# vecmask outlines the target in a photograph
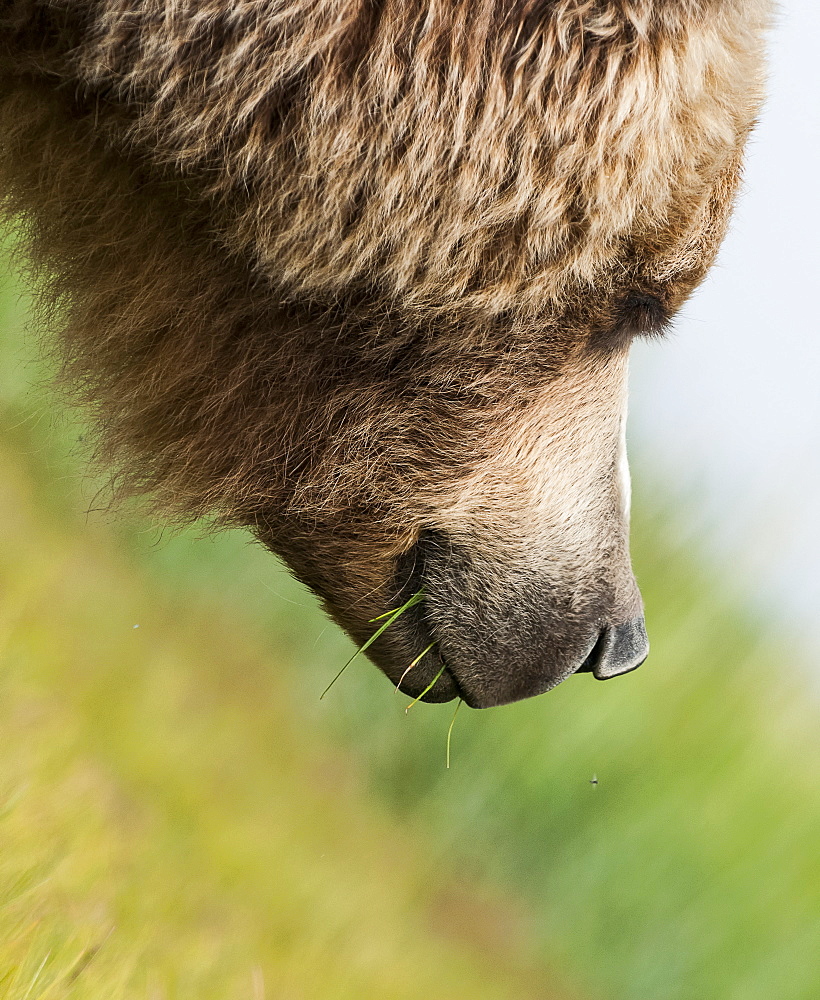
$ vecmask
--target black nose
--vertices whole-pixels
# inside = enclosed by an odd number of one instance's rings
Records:
[[[605,680],[636,670],[646,659],[650,650],[643,617],[640,617],[616,626],[606,626],[592,651],[577,672],[591,672],[598,680]]]

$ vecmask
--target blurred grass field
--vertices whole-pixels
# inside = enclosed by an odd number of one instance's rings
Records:
[[[731,576],[717,576],[657,498],[647,508],[648,484],[636,483],[635,559],[654,650],[642,670],[608,684],[576,677],[541,699],[484,712],[461,711],[453,732],[453,767],[444,768],[445,737],[453,706],[419,706],[405,717],[405,702],[367,662],[357,660],[322,703],[317,698],[351,646],[272,558],[237,532],[211,538],[193,530],[171,536],[130,509],[117,520],[94,510],[97,485],[83,473],[83,427],[58,409],[31,360],[37,351],[23,335],[27,307],[5,259],[0,294],[0,998],[314,998],[507,997],[653,1000],[806,998],[820,997],[820,764],[816,696],[790,637],[764,632],[731,594]]]

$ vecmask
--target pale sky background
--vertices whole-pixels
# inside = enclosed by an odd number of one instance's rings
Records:
[[[703,287],[685,308],[668,342],[638,344],[632,353],[631,452],[677,494],[692,527],[714,543],[716,563],[726,562],[761,608],[771,605],[820,652],[820,0],[783,0],[770,46],[770,95],[749,150],[744,191],[719,262]]]

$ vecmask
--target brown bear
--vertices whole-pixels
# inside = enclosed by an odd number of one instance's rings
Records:
[[[247,526],[322,597],[330,614],[359,642],[371,635],[373,619],[421,594],[368,650],[385,673],[407,691],[439,702],[458,696],[474,707],[495,705],[546,691],[579,669],[607,678],[639,666],[648,649],[628,548],[629,479],[624,448],[627,357],[632,338],[661,332],[711,264],[727,224],[747,138],[761,104],[766,0],[142,0],[3,0],[0,11],[0,179],[4,209],[21,233],[61,350],[63,381],[87,407],[98,432],[98,457],[115,470],[118,490],[147,493],[165,516]]]

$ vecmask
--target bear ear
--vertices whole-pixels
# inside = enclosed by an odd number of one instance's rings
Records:
[[[640,291],[633,291],[628,293],[618,302],[606,321],[594,329],[589,340],[589,346],[592,350],[605,352],[626,349],[636,337],[651,338],[663,336],[671,322],[671,315],[661,298],[656,294]]]
[[[631,292],[622,300],[615,329],[628,336],[661,337],[668,328],[671,318],[665,305],[657,295],[640,292]]]

